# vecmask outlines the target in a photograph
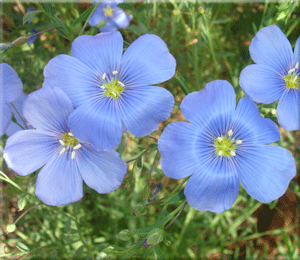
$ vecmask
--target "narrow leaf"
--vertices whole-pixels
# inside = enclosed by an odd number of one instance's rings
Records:
[[[38,14],[42,12],[41,10],[34,10],[36,11],[31,11],[26,13],[23,17],[23,25],[28,21],[34,17]]]
[[[175,203],[185,199],[184,190],[182,190],[180,191],[175,194],[170,198],[166,200],[163,204],[163,205],[167,205]]]
[[[72,26],[74,26],[84,21],[86,21],[86,20],[95,9],[98,6],[94,5],[92,6],[84,12],[76,19],[75,20],[72,24]]]

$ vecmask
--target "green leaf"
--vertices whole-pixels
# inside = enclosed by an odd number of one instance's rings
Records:
[[[84,12],[76,19],[75,20],[72,24],[72,26],[76,26],[78,24],[87,20],[87,19],[94,10],[95,10],[96,6],[97,5],[94,5],[88,9]]]
[[[50,2],[48,3],[44,3],[44,8],[47,13],[52,17],[54,17],[54,13],[51,3]]]
[[[145,240],[145,238],[144,238],[140,240],[136,243],[136,245],[134,246],[129,250],[128,251],[121,259],[124,260],[130,258],[132,259],[132,257],[136,251],[138,251],[142,246]]]
[[[41,10],[34,10],[36,11],[31,11],[26,13],[23,17],[23,25],[28,21],[34,17],[38,14],[42,12]]]
[[[176,72],[174,77],[175,77],[178,82],[179,82],[180,86],[180,87],[184,93],[185,94],[187,95],[188,94],[192,92],[188,86],[188,85],[184,78],[177,72]]]
[[[154,251],[157,256],[157,259],[162,260],[166,259],[163,253],[163,252],[158,244],[154,246],[153,247]]]
[[[137,167],[140,168],[142,167],[142,156],[140,156],[137,161]]]
[[[78,259],[82,253],[84,249],[84,247],[82,244],[75,252],[73,259]]]
[[[172,197],[166,200],[163,204],[163,205],[167,205],[172,204],[185,199],[184,191],[182,188],[182,190],[173,195]]]
[[[71,221],[72,220],[68,219],[65,224],[65,231],[66,233],[70,233],[71,231]]]
[[[121,3],[117,5],[118,7],[124,10],[127,10],[132,9],[132,5],[131,5],[128,3]]]

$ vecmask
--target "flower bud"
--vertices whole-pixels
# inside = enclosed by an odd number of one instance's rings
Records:
[[[145,213],[146,205],[143,203],[138,203],[135,208],[134,212],[133,213],[134,216],[139,215],[143,215]]]
[[[153,246],[160,243],[163,239],[163,230],[159,228],[154,228],[147,234],[147,238],[144,243],[143,246],[144,247]]]
[[[15,40],[11,43],[13,46],[17,46],[25,44],[30,37],[26,36],[21,36],[23,37],[20,37]]]
[[[130,239],[131,235],[131,234],[130,230],[126,229],[125,229],[121,231],[120,231],[118,235],[119,239],[124,240],[122,241],[126,241]]]

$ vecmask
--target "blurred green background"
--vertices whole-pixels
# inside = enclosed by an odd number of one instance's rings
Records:
[[[300,12],[299,1],[282,2],[206,3],[198,1],[140,1],[123,3],[119,6],[134,17],[129,27],[121,31],[125,41],[130,44],[141,35],[149,33],[158,35],[164,40],[177,61],[176,76],[170,80],[160,85],[171,91],[177,101],[172,114],[166,122],[161,123],[157,131],[144,138],[137,138],[126,132],[118,149],[125,161],[139,158],[128,163],[128,173],[121,187],[110,194],[101,195],[86,186],[82,201],[62,207],[53,207],[42,204],[34,194],[34,190],[37,173],[24,177],[20,177],[7,168],[1,154],[0,163],[5,175],[1,175],[1,188],[0,219],[2,220],[0,232],[0,257],[11,259],[254,259],[258,258],[279,259],[300,259],[300,225],[299,221],[300,183],[299,175],[300,163],[300,131],[288,132],[281,128],[281,140],[275,144],[286,147],[296,159],[298,174],[292,181],[285,195],[270,204],[262,204],[249,196],[242,187],[235,203],[230,209],[221,214],[198,211],[187,205],[174,223],[163,232],[163,241],[152,247],[141,247],[148,232],[155,227],[167,227],[163,217],[178,211],[183,202],[182,197],[177,197],[167,205],[162,205],[170,195],[182,182],[167,178],[162,172],[157,151],[157,140],[168,123],[184,119],[179,109],[180,103],[187,93],[201,90],[208,82],[218,79],[226,79],[234,86],[238,99],[244,95],[239,85],[239,74],[244,67],[252,63],[248,49],[252,39],[259,29],[272,24],[278,25],[289,39],[293,47],[299,35]],[[98,34],[98,29],[85,24],[86,19],[77,20],[90,7],[92,3],[77,3],[41,2],[37,4],[27,1],[13,1],[9,3],[2,3],[0,15],[2,42],[6,43],[31,33],[32,27],[39,31],[60,25],[64,28],[43,33],[30,47],[26,44],[7,50],[2,57],[2,61],[12,66],[20,76],[24,85],[24,92],[28,94],[40,88],[43,82],[43,70],[48,61],[59,54],[69,54],[72,41],[82,33],[93,35]],[[258,105],[262,115],[276,121],[276,103],[268,105]],[[30,6],[42,12],[33,17],[32,22],[23,24],[23,16]],[[2,151],[8,136],[2,135],[0,145]],[[130,230],[128,237],[118,233],[125,229]],[[155,188],[159,186],[163,189],[154,195]]]

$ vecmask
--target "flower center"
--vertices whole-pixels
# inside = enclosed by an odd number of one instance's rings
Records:
[[[106,5],[108,6],[105,8],[103,8],[104,14],[104,16],[112,16],[114,11],[113,7],[112,9],[110,5]]]
[[[61,147],[60,154],[64,153],[66,150],[71,149],[72,151],[71,155],[71,159],[74,159],[75,155],[75,151],[79,149],[82,145],[79,142],[74,136],[71,132],[69,132],[61,135],[62,139],[59,140],[59,142],[61,145]]]
[[[214,144],[216,155],[221,156],[232,157],[236,155],[235,151],[237,146],[241,144],[242,142],[242,140],[236,140],[233,138],[231,138],[233,131],[231,130],[229,130],[227,134],[224,136],[222,135],[217,138],[214,140]]]
[[[286,84],[286,88],[291,89],[297,89],[299,88],[300,76],[299,66],[299,62],[297,62],[296,66],[290,70],[288,71],[288,75],[284,76],[284,79]]]
[[[120,81],[119,81],[117,77],[112,77],[110,80],[106,81],[105,80],[103,84],[101,87],[101,89],[105,90],[103,94],[108,97],[110,97],[114,99],[117,99],[125,89],[125,85]],[[104,73],[102,77],[103,80],[107,79],[106,78],[106,74]],[[119,72],[113,70],[112,74],[115,75]]]

